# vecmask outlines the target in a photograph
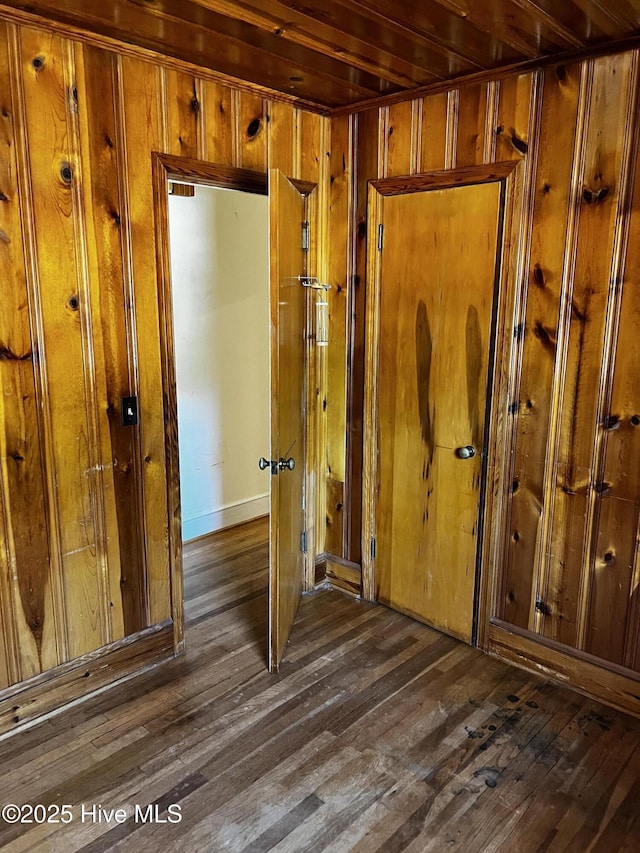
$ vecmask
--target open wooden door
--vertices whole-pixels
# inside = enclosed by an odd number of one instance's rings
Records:
[[[305,321],[306,292],[300,279],[305,273],[305,251],[303,247],[303,224],[306,219],[305,198],[279,170],[269,170],[270,241],[271,391],[271,505],[270,528],[269,623],[269,669],[277,672],[297,610],[303,586],[304,481]]]

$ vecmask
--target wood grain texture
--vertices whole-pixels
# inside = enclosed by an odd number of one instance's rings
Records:
[[[97,49],[77,46],[77,86],[79,107],[81,156],[85,167],[85,209],[87,213],[87,240],[93,304],[91,309],[96,350],[101,350],[104,382],[100,409],[106,412],[108,424],[101,424],[101,452],[105,461],[104,486],[112,497],[107,501],[111,515],[106,520],[108,535],[109,594],[111,603],[112,640],[140,631],[146,626],[146,592],[144,559],[140,535],[142,494],[140,489],[141,459],[134,433],[121,427],[121,398],[135,392],[135,345],[127,266],[124,257],[128,247],[124,246],[128,210],[123,191],[123,145],[118,131],[119,117],[115,107],[119,98],[116,64],[112,55]],[[114,621],[114,610],[119,621]]]
[[[163,96],[166,112],[166,127],[167,139],[161,148],[168,153],[196,159],[203,159],[202,147],[202,121],[200,83],[194,76],[180,73],[172,69],[165,69],[163,77]]]
[[[412,101],[405,101],[384,110],[385,118],[385,177],[390,177],[416,173],[416,154],[415,135],[414,131],[417,103]]]
[[[488,97],[488,84],[478,84],[460,88],[458,110],[458,124],[459,128],[456,141],[456,163],[458,167],[483,163],[486,143],[486,136],[492,132],[492,128],[487,126]]]
[[[546,639],[542,645],[534,633],[514,628],[497,620],[489,628],[488,650],[519,666],[535,670],[588,695],[596,696],[609,705],[638,717],[638,682],[637,675],[621,668],[606,668],[601,666],[598,658],[582,653],[575,655],[567,655],[565,645]]]
[[[304,410],[305,406],[305,345],[304,336],[307,292],[298,278],[306,274],[304,252],[302,248],[302,223],[306,221],[305,198],[279,170],[269,171],[270,269],[271,459],[285,462],[292,457],[296,464],[293,470],[283,469],[272,473],[270,522],[269,667],[271,671],[278,671],[298,607],[304,583],[304,571],[301,539],[306,523],[304,510],[305,446]]]
[[[580,66],[546,70],[542,86],[541,125],[536,179],[534,187],[532,241],[522,346],[517,435],[515,445],[510,504],[510,531],[504,576],[504,601],[500,602],[503,619],[515,625],[528,626],[534,575],[530,568],[543,562],[544,536],[542,530],[545,514],[551,512],[545,501],[546,478],[550,475],[544,465],[547,459],[552,400],[549,393],[557,368],[557,340],[561,309],[565,252],[565,225],[567,221],[577,119]],[[565,119],[558,124],[554,118],[561,113]]]
[[[528,146],[529,118],[530,114],[532,91],[532,74],[524,74],[501,81],[499,87],[496,123],[494,130],[497,140],[495,157],[497,161],[503,161],[522,158],[527,154]]]
[[[594,480],[594,451],[598,428],[604,414],[598,410],[599,387],[606,339],[607,311],[612,254],[618,220],[616,210],[621,191],[620,182],[626,114],[628,110],[630,57],[626,55],[597,63],[594,69],[584,134],[584,170],[579,191],[582,195],[576,234],[576,265],[571,289],[572,311],[567,317],[565,377],[559,423],[554,519],[550,535],[550,574],[555,588],[563,587],[566,604],[563,610],[564,631],[569,632],[568,642],[582,647],[584,642],[584,598],[588,595],[592,556],[590,546],[592,518],[589,511],[590,496],[600,487]],[[594,205],[592,193],[600,193],[599,199]]]
[[[152,174],[150,152],[163,149],[161,75],[159,67],[123,57],[120,67],[127,182],[129,197],[128,224],[131,246],[131,266],[135,303],[135,324],[140,423],[138,429],[142,460],[142,485],[144,498],[143,537],[147,570],[147,626],[170,618],[169,562],[167,549],[168,523],[164,426],[160,414],[163,410],[161,359],[159,343],[159,309],[156,288],[156,257],[155,236],[152,231],[154,214]]]
[[[635,167],[632,182],[633,191],[629,224],[629,239],[624,268],[619,323],[613,358],[613,378],[611,388],[609,427],[605,434],[603,453],[603,481],[612,484],[611,491],[603,493],[602,502],[619,506],[618,499],[635,503],[637,512],[637,496],[640,491],[640,444],[638,432],[640,425],[640,403],[637,380],[640,358],[638,347],[640,328],[640,295],[637,288],[630,285],[640,277],[640,244],[630,236],[637,232],[640,209],[640,153],[636,152]],[[626,633],[625,664],[640,671],[640,603],[637,592],[640,581],[640,518],[636,526],[631,585],[629,589],[629,629]],[[633,537],[633,529],[625,534]],[[606,529],[600,520],[599,529]]]
[[[324,107],[372,106],[372,99],[387,95],[399,103],[412,91],[422,99],[426,87],[460,85],[461,80],[484,85],[491,75],[526,72],[542,61],[576,61],[596,51],[606,51],[606,44],[628,49],[639,46],[637,7],[629,0],[618,0],[614,3],[573,2],[561,4],[523,0],[478,0],[474,3],[440,0],[404,0],[390,5],[383,0],[327,0],[322,7],[285,0],[168,0],[160,4],[142,4],[116,0],[106,5],[94,0],[68,0],[62,5],[51,0],[5,0],[4,14],[34,25],[46,22],[52,29],[112,46],[126,42],[128,52],[156,61],[163,52],[177,65],[201,67],[224,82],[249,81],[267,97],[267,89],[276,90],[280,99]]]
[[[616,353],[628,345],[625,338],[620,339],[620,321],[624,319],[623,334],[633,316],[633,309],[623,303],[621,289],[631,237],[637,224],[632,208],[640,145],[640,123],[633,121],[637,113],[640,88],[640,68],[636,54],[629,65],[629,91],[622,151],[611,267],[605,338],[597,407],[599,424],[593,453],[595,482],[605,487],[595,486],[591,495],[590,518],[592,552],[588,558],[593,564],[588,600],[583,604],[582,621],[583,646],[587,651],[619,663],[630,661],[629,649],[637,615],[635,597],[636,580],[634,562],[638,521],[638,508],[632,500],[620,502],[616,486],[617,476],[611,481],[605,479],[609,438],[614,427],[616,418],[611,407],[616,374],[620,367],[616,363]],[[637,468],[634,460],[624,460],[624,453],[618,462],[622,466],[629,465],[632,482]],[[640,491],[640,480],[635,479],[635,495]],[[631,490],[626,493],[627,498],[631,497]]]
[[[295,138],[296,151],[292,158],[296,166],[293,173],[294,177],[314,183],[319,183],[324,175],[323,164],[329,156],[327,140],[330,124],[328,119],[307,111],[299,110],[297,114],[298,132]]]
[[[419,171],[431,171],[445,167],[446,134],[447,130],[447,93],[442,93],[423,98],[422,111],[421,144],[421,153]]]
[[[378,133],[379,111],[370,111],[352,118],[352,200],[348,219],[342,221],[341,226],[346,232],[345,245],[350,246],[353,256],[351,270],[351,309],[349,313],[349,339],[348,405],[346,421],[347,439],[348,490],[346,495],[347,531],[348,546],[344,556],[359,564],[362,558],[361,550],[362,518],[367,509],[362,506],[363,485],[365,358],[366,277],[367,217],[367,181],[372,176],[381,177],[383,168],[383,147]],[[337,227],[336,220],[332,219],[333,229]]]
[[[331,138],[329,216],[330,227],[329,283],[332,287],[325,297],[329,303],[329,344],[326,350],[326,389],[321,402],[326,428],[325,452],[320,460],[321,470],[327,485],[323,527],[325,534],[324,551],[339,557],[345,556],[346,538],[345,486],[347,478],[347,446],[346,425],[348,384],[350,380],[348,359],[351,322],[349,314],[354,296],[354,287],[350,277],[352,263],[349,230],[346,226],[352,202],[353,158],[352,150],[353,142],[351,122],[347,117],[332,123]]]
[[[439,851],[457,846],[470,853],[496,850],[585,849],[635,850],[640,842],[637,809],[640,721],[488,656],[393,612],[325,589],[304,597],[293,635],[289,659],[276,679],[264,669],[268,551],[267,520],[259,520],[187,546],[185,566],[188,654],[0,744],[3,772],[0,795],[15,802],[72,803],[73,824],[0,826],[0,843],[7,851],[34,849],[139,852],[167,848],[186,852],[200,849],[346,851],[394,850]],[[79,807],[86,801],[128,810],[126,823],[81,823]],[[170,803],[181,806],[180,824],[140,824],[130,816],[134,806],[156,805],[165,821]]]
[[[297,143],[299,130],[298,113],[292,105],[274,101],[269,103],[267,117],[267,129],[268,161],[271,168],[277,168],[286,175],[292,177],[299,177],[299,166],[294,161],[294,157],[301,148]]]
[[[257,95],[241,92],[236,92],[236,97],[238,101],[236,142],[238,154],[237,165],[263,172],[267,171],[267,127],[268,105],[266,101]]]
[[[46,587],[49,576],[47,516],[45,510],[45,486],[40,457],[42,451],[41,428],[37,411],[37,355],[31,330],[28,289],[23,251],[15,129],[16,117],[12,99],[9,49],[2,51],[2,69],[0,144],[3,152],[0,177],[3,202],[0,208],[0,301],[3,307],[0,318],[0,389],[0,423],[0,470],[2,565],[3,569],[0,583],[3,636],[0,670],[3,687],[38,673],[47,664],[57,663],[56,655],[43,648],[44,624],[52,618],[53,600]],[[8,48],[8,29],[2,26],[2,43]],[[43,508],[37,516],[31,511],[34,504]]]
[[[359,597],[361,593],[362,576],[361,566],[339,558],[332,558],[328,557],[325,566],[325,575],[327,583],[330,587]]]
[[[379,212],[384,231],[382,252],[370,245],[369,252],[378,257],[379,327],[373,332],[379,360],[375,378],[369,366],[368,381],[378,383],[375,423],[379,425],[377,441],[371,429],[368,438],[376,444],[378,487],[374,536],[376,540],[375,568],[377,599],[470,642],[472,635],[482,461],[485,450],[485,426],[494,298],[501,244],[501,186],[499,182],[440,190],[430,189],[427,178],[424,191],[385,197]],[[475,459],[458,458],[458,448],[474,447]]]
[[[193,180],[207,182],[211,162],[219,163],[217,179],[235,187],[248,179],[260,191],[265,191],[267,159],[277,160],[310,185],[328,186],[328,121],[280,102],[269,115],[270,102],[202,78],[170,64],[162,66],[34,29],[22,29],[2,23],[0,81],[2,157],[0,214],[3,305],[0,327],[2,394],[0,405],[0,609],[1,613],[0,684],[15,685],[74,658],[171,618],[180,643],[179,577],[170,575],[170,558],[176,562],[169,536],[168,476],[160,312],[158,247],[155,235],[151,152],[165,152],[167,170],[186,168]],[[120,422],[120,399],[136,394],[140,404],[140,426],[124,429]],[[327,251],[322,229],[313,235],[315,261],[321,269]],[[257,133],[248,132],[257,107],[262,117]],[[260,171],[232,171],[243,162],[259,164]],[[64,702],[66,694],[51,686],[51,703]],[[317,204],[320,221],[327,214],[325,201]]]
[[[316,330],[315,303],[320,297],[319,291],[308,291],[306,300],[305,389],[306,472],[305,477],[307,552],[305,556],[304,589],[309,591],[315,584],[315,558],[325,550],[326,478],[322,472],[326,452],[327,432],[327,412],[324,404],[327,394],[328,346],[316,346]],[[298,130],[295,143],[296,148],[292,158],[301,180],[295,179],[294,184],[306,197],[306,214],[309,225],[309,250],[305,253],[306,273],[316,277],[320,283],[329,280],[329,202],[328,198],[330,179],[329,155],[330,145],[330,126],[328,120],[311,114],[297,112]]]
[[[203,81],[204,93],[201,108],[204,114],[205,141],[203,158],[213,163],[235,164],[234,159],[234,115],[232,110],[233,98],[233,91],[230,87],[211,81]]]
[[[27,728],[61,711],[64,707],[158,663],[170,659],[174,655],[173,632],[171,624],[159,624],[149,629],[118,641],[68,662],[22,682],[20,688],[0,691],[0,737]]]
[[[109,56],[96,56],[88,52],[86,65],[84,50],[69,43],[67,51],[74,70],[71,105],[77,103],[77,111],[71,108],[73,140],[78,159],[74,206],[81,214],[75,221],[75,241],[81,262],[80,273],[83,280],[86,306],[84,317],[85,328],[83,352],[85,364],[93,366],[87,372],[85,397],[89,402],[89,432],[92,457],[90,485],[96,519],[98,570],[101,577],[100,596],[103,600],[104,644],[123,638],[125,633],[122,601],[118,512],[112,449],[112,419],[108,416],[115,396],[109,385],[114,372],[114,361],[126,364],[126,349],[114,359],[112,355],[111,323],[113,315],[108,306],[109,286],[100,280],[100,244],[98,232],[113,225],[113,206],[110,197],[105,204],[99,186],[83,179],[82,163],[91,163],[90,140],[92,132],[86,122],[90,112],[86,107],[85,68],[90,78],[98,65],[100,80],[105,80],[102,94],[112,106],[114,102],[114,88],[113,67]],[[120,267],[115,276],[116,299],[124,303]],[[104,149],[104,136],[114,127],[113,114],[107,120],[107,130],[98,144]],[[116,337],[122,329],[116,321],[114,330]],[[101,171],[94,159],[95,176]],[[102,256],[110,254],[108,249]],[[106,318],[102,313],[106,307]]]
[[[109,638],[104,590],[102,541],[93,488],[96,462],[92,421],[95,387],[86,359],[91,357],[91,344],[88,338],[89,295],[83,268],[79,200],[73,184],[81,181],[71,110],[73,72],[65,43],[57,37],[44,36],[34,31],[24,31],[21,35],[22,82],[25,98],[25,124],[28,141],[32,187],[41,187],[43,192],[32,192],[43,336],[39,343],[40,357],[47,375],[52,475],[55,492],[49,498],[57,503],[62,560],[61,569],[66,612],[67,654],[74,658],[104,644]],[[76,401],[88,400],[77,423],[69,419],[68,412],[76,409]],[[68,272],[63,279],[59,274],[60,269]],[[72,632],[69,619],[75,622]]]
[[[501,515],[495,521],[505,546],[505,560],[496,554],[485,565],[504,565],[492,578],[491,613],[508,623],[538,632],[571,648],[591,650],[607,668],[609,660],[634,668],[638,659],[638,492],[635,481],[634,399],[636,307],[625,283],[633,278],[637,262],[633,233],[638,196],[626,194],[637,182],[636,52],[577,63],[547,67],[542,77],[524,74],[497,81],[474,111],[473,89],[429,95],[422,102],[420,170],[427,162],[451,168],[453,139],[456,155],[480,157],[469,145],[485,118],[484,163],[505,159],[521,162],[529,175],[522,211],[528,217],[530,238],[516,237],[517,284],[514,288],[513,356],[498,368],[506,382],[496,416],[509,418],[514,427],[513,474],[500,488]],[[385,106],[379,111],[378,134],[370,127],[365,141],[359,136],[358,157],[371,181],[376,179],[375,153],[384,129]],[[360,172],[355,205],[362,205],[363,176]],[[411,162],[408,141],[404,150],[405,163]],[[358,256],[357,271],[364,273],[364,260]]]

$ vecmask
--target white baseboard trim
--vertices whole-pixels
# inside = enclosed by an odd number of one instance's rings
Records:
[[[270,498],[269,493],[252,499],[224,507],[217,511],[198,517],[190,519],[183,519],[182,526],[182,537],[185,542],[216,531],[231,526],[268,514],[270,510]]]

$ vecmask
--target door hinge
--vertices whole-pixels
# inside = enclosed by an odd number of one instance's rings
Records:
[[[301,549],[302,553],[306,554],[307,552],[307,532],[306,530],[302,532],[301,537]]]
[[[302,224],[302,247],[303,251],[308,251],[310,244],[310,230],[309,221],[304,221]]]
[[[383,247],[383,225],[379,223],[378,227],[377,238],[377,248],[380,253]]]
[[[376,557],[376,541],[375,537],[371,537],[370,548],[370,552],[371,558],[373,561]]]

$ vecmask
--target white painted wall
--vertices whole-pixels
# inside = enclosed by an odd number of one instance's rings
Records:
[[[270,455],[269,402],[269,295],[268,200],[264,196],[199,186],[193,198],[169,196],[170,239],[177,382],[180,469],[183,537],[184,541],[269,512],[269,474],[258,469],[258,458]]]

